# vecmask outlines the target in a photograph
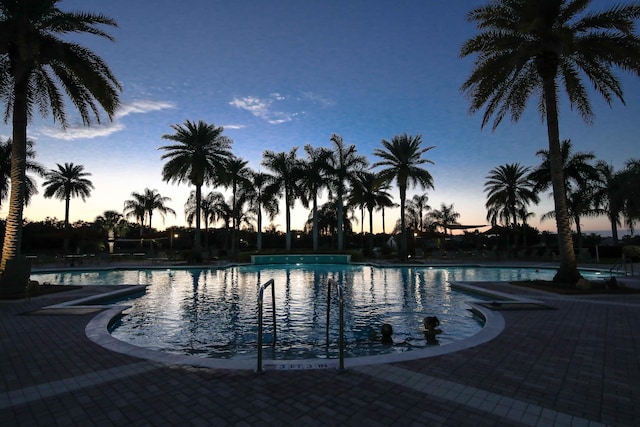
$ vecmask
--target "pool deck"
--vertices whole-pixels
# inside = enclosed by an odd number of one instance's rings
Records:
[[[334,369],[268,371],[261,374],[248,370],[198,368],[146,360],[104,349],[86,337],[85,328],[97,313],[62,314],[36,313],[40,308],[105,292],[113,287],[96,286],[19,301],[0,301],[0,426],[161,426],[346,425],[383,426],[395,424],[405,426],[441,425],[478,426],[595,426],[599,425],[636,426],[640,413],[640,296],[563,296],[520,288],[502,283],[474,283],[484,288],[540,301],[552,309],[526,309],[498,311],[506,323],[503,332],[488,342],[452,353],[419,360],[351,367],[342,372]]]

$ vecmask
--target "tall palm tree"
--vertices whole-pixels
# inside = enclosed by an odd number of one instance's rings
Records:
[[[422,166],[427,163],[432,164],[434,162],[422,156],[435,146],[423,147],[421,135],[413,136],[405,134],[394,136],[391,141],[381,140],[384,149],[378,148],[374,149],[373,154],[382,159],[374,164],[373,167],[384,167],[380,172],[381,178],[389,182],[395,181],[399,190],[400,200],[401,239],[400,252],[401,259],[406,260],[407,256],[407,244],[405,210],[406,200],[406,194],[408,186],[414,189],[417,185],[424,189],[434,189],[433,176]]]
[[[603,161],[598,161],[595,166],[601,178],[597,181],[601,184],[594,188],[594,195],[595,203],[600,214],[606,215],[610,222],[611,226],[612,237],[614,244],[618,245],[618,226],[622,226],[621,219],[624,203],[624,197],[621,179],[621,174],[615,172],[613,166]]]
[[[638,184],[640,181],[640,159],[630,159],[626,162],[624,170],[620,171],[619,177],[620,183],[624,197],[623,213],[625,217],[625,220],[631,231],[633,231],[635,223],[640,220],[640,187]]]
[[[196,198],[196,212],[201,212],[200,206],[202,197],[202,186],[207,183],[215,183],[219,181],[223,173],[227,158],[231,157],[230,149],[232,144],[230,139],[222,135],[223,128],[200,121],[196,123],[188,120],[182,125],[170,125],[175,132],[174,134],[166,134],[161,137],[176,143],[158,148],[167,152],[161,156],[161,160],[168,159],[163,168],[162,175],[164,181],[175,183],[188,183],[195,186]],[[200,230],[201,220],[200,215],[196,215],[196,226],[194,236],[194,250],[198,252],[201,248]]]
[[[28,1],[0,0],[0,61],[1,89],[0,94],[6,105],[4,117],[12,119],[11,190],[0,269],[4,272],[8,260],[20,257],[25,190],[27,151],[27,126],[35,106],[45,116],[49,110],[63,127],[67,125],[64,94],[68,96],[79,112],[84,124],[90,124],[93,117],[100,122],[98,105],[112,118],[119,103],[120,84],[104,61],[90,50],[74,42],[62,40],[59,35],[89,33],[112,41],[111,36],[99,27],[104,26],[116,27],[115,21],[103,15],[84,12],[64,12],[57,7],[58,0],[36,0]]]
[[[94,188],[92,182],[85,177],[92,175],[84,170],[84,166],[71,163],[65,163],[64,166],[57,163],[57,169],[51,169],[46,174],[46,180],[42,183],[45,188],[44,197],[49,198],[54,197],[65,202],[65,215],[64,224],[65,230],[69,230],[69,222],[70,200],[73,197],[79,197],[84,201],[89,197],[92,189]],[[65,235],[64,244],[64,252],[66,253],[68,249],[68,237]]]
[[[488,193],[487,196],[486,206],[489,211],[500,210],[504,210],[507,225],[517,226],[520,211],[525,207],[532,203],[537,204],[539,199],[536,193],[533,189],[534,184],[529,178],[529,167],[525,167],[517,163],[502,165],[492,169],[486,179],[484,186],[484,191]]]
[[[345,215],[344,198],[347,192],[347,184],[353,177],[356,172],[365,168],[368,164],[366,157],[357,154],[357,150],[355,145],[345,146],[342,137],[336,134],[332,134],[330,140],[333,146],[331,151],[331,155],[327,160],[328,167],[327,172],[330,194],[335,194],[335,198],[337,210],[337,235],[338,251],[344,250],[344,240],[345,228],[344,221]]]
[[[393,198],[388,191],[391,187],[390,183],[380,180],[380,185],[378,190],[376,199],[377,207],[376,209],[381,211],[382,221],[382,231],[386,236],[385,219],[385,208],[394,208],[399,206],[393,202]]]
[[[351,194],[356,194],[355,200],[358,205],[367,210],[369,217],[369,237],[368,248],[371,252],[373,248],[373,210],[387,203],[385,202],[391,199],[391,195],[384,190],[386,183],[379,177],[375,173],[367,171],[359,171],[356,175],[352,185],[353,189]]]
[[[276,153],[270,150],[266,150],[263,154],[263,158],[262,165],[269,169],[272,173],[273,180],[269,187],[269,191],[273,194],[284,195],[285,204],[286,250],[291,251],[291,210],[300,191],[299,189],[300,171],[300,161],[297,156],[297,147],[293,147],[288,153],[282,152]]]
[[[417,215],[419,219],[418,230],[422,231],[426,231],[425,228],[424,219],[426,214],[431,208],[428,203],[429,198],[427,194],[415,194],[412,198],[413,203],[417,211]]]
[[[497,127],[507,114],[514,121],[519,120],[532,94],[539,94],[539,111],[546,121],[549,145],[550,163],[560,257],[560,265],[554,281],[574,284],[580,279],[572,239],[560,153],[560,137],[558,113],[559,87],[564,86],[571,106],[575,108],[588,123],[594,118],[587,90],[580,77],[584,74],[609,104],[615,96],[623,101],[622,89],[618,78],[613,72],[614,66],[640,75],[640,39],[635,33],[635,21],[640,15],[640,5],[636,4],[614,6],[602,12],[585,12],[591,0],[492,0],[486,5],[473,9],[467,16],[468,21],[476,23],[480,33],[463,44],[460,56],[477,55],[473,71],[462,87],[471,99],[470,111],[474,113],[485,107],[482,128],[493,118],[493,129]]]
[[[128,200],[125,200],[123,210],[124,217],[128,219],[133,217],[140,225],[140,237],[142,237],[144,229],[146,214],[146,208],[145,204],[144,195],[139,193],[135,192],[131,194],[133,198]]]
[[[11,164],[11,159],[12,143],[10,138],[4,142],[0,141],[0,204],[4,202],[9,195],[10,186]],[[32,172],[41,177],[44,177],[46,173],[45,168],[34,160],[36,153],[33,147],[33,141],[27,140],[27,146],[25,167],[27,172]],[[25,175],[25,191],[24,198],[25,206],[28,205],[33,195],[38,194],[37,185],[32,177]]]
[[[249,180],[243,190],[246,196],[251,211],[255,216],[257,223],[257,239],[256,244],[258,253],[262,251],[262,213],[263,209],[267,213],[267,217],[272,221],[279,212],[278,200],[274,193],[269,191],[269,184],[274,179],[271,175],[260,172],[252,171]]]
[[[577,240],[577,246],[580,247],[581,239],[581,233],[580,216],[594,216],[597,212],[595,208],[595,195],[591,188],[600,184],[600,175],[597,169],[591,162],[595,159],[595,154],[588,152],[572,152],[572,145],[570,140],[563,140],[561,144],[560,155],[563,172],[565,196],[569,226],[572,222],[576,224]],[[542,162],[528,177],[535,183],[534,190],[539,192],[548,189],[552,183],[550,161],[550,155],[548,150],[539,150],[536,154],[542,158]],[[542,219],[556,218],[556,210],[543,215]]]
[[[232,223],[232,246],[231,251],[234,257],[238,258],[239,246],[239,236],[240,220],[243,213],[242,208],[246,199],[245,197],[238,198],[240,188],[245,188],[248,184],[251,171],[247,166],[248,161],[236,156],[231,156],[227,161],[223,172],[220,178],[221,184],[227,188],[231,188],[232,194],[232,202],[231,204],[233,212]]]
[[[302,160],[301,177],[300,185],[301,189],[301,196],[302,204],[306,209],[311,201],[313,222],[312,229],[312,243],[313,251],[317,253],[319,245],[318,212],[318,198],[321,194],[322,189],[326,186],[326,181],[327,163],[331,153],[327,148],[315,148],[308,144],[303,147],[307,155],[306,159]]]

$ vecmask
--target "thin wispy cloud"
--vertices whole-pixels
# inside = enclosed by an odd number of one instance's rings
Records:
[[[237,97],[232,100],[229,104],[237,108],[245,110],[257,117],[266,121],[271,124],[280,124],[292,121],[297,114],[280,111],[273,106],[277,102],[283,101],[287,98],[278,93],[271,93],[268,98],[264,99],[252,96],[248,96],[239,98]]]
[[[40,130],[42,134],[52,138],[66,140],[89,139],[108,136],[112,134],[123,130],[126,127],[118,120],[131,114],[142,114],[176,107],[172,103],[163,101],[138,100],[132,102],[122,103],[119,109],[115,112],[113,121],[90,126],[78,125],[71,125],[65,129],[50,127],[45,127]]]

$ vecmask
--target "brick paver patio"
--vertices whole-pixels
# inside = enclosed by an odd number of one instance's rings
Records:
[[[85,326],[97,313],[76,315],[30,314],[41,307],[105,291],[107,287],[93,287],[20,301],[0,301],[0,426],[202,426],[305,425],[421,426],[425,425],[496,426],[554,425],[563,426],[638,426],[640,413],[640,296],[591,296],[569,297],[530,291],[504,284],[486,283],[481,287],[536,298],[554,309],[501,311],[506,327],[498,337],[486,343],[453,353],[419,360],[348,368],[344,373],[333,369],[263,372],[199,368],[153,362],[106,350],[85,337]]]

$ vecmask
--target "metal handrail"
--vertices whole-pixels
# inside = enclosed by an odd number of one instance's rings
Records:
[[[624,255],[623,256],[623,257],[616,262],[609,270],[610,274],[610,278],[611,277],[613,276],[613,272],[614,270],[618,273],[620,272],[620,268],[621,266],[624,270],[624,275],[626,276],[629,274],[627,268],[628,261],[626,259]],[[633,268],[633,264],[631,262],[631,268]],[[633,272],[632,270],[632,274],[633,276]]]
[[[273,327],[273,342],[272,344],[275,348],[276,340],[276,322],[275,299],[275,289],[274,280],[271,279],[260,286],[258,296],[258,329],[257,348],[258,352],[257,371],[259,373],[263,372],[262,365],[262,347],[263,325],[263,306],[264,290],[271,285],[272,295],[272,305]]]
[[[338,292],[339,314],[339,339],[338,343],[339,349],[339,370],[343,371],[345,370],[344,361],[344,310],[343,289],[342,285],[330,277],[327,283],[327,308],[326,331],[326,345],[329,346],[329,331],[330,317],[331,295],[332,284],[336,286]]]

